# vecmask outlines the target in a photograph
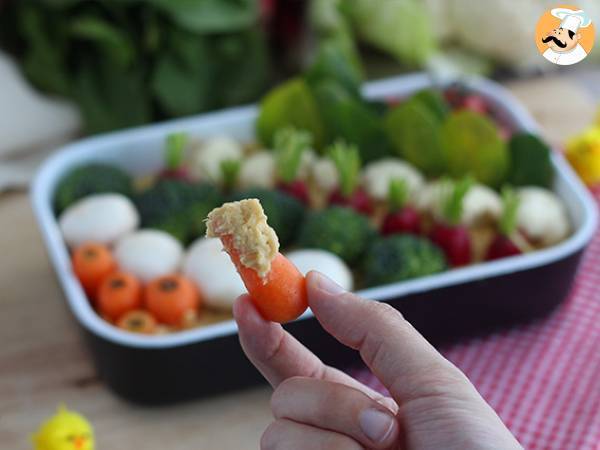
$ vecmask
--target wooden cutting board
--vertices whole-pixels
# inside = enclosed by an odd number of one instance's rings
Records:
[[[13,450],[31,449],[29,437],[43,419],[52,414],[60,402],[87,415],[96,429],[98,449],[127,450],[142,448],[146,450],[248,449],[257,448],[261,433],[270,421],[269,401],[270,389],[262,387],[205,400],[161,408],[142,408],[123,402],[106,389],[96,375],[50,265],[32,214],[27,195],[22,192],[0,196],[0,447]],[[560,143],[567,136],[578,131],[592,120],[596,103],[581,82],[572,82],[564,77],[513,83],[508,86],[530,109],[543,126],[544,132],[554,143]]]

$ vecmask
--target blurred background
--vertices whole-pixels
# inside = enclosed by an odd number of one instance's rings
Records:
[[[554,4],[548,0],[506,0],[471,2],[464,0],[197,0],[177,1],[163,0],[107,1],[60,0],[5,0],[0,3],[0,135],[0,189],[25,185],[44,152],[75,136],[106,131],[253,102],[277,82],[303,70],[321,54],[352,59],[366,79],[374,79],[409,71],[427,70],[440,76],[483,75],[507,81],[516,79],[566,74],[584,79],[591,88],[600,89],[590,74],[600,61],[598,50],[576,67],[557,67],[540,58],[534,42],[535,24],[542,13]],[[593,17],[600,16],[600,3],[594,0],[581,0],[577,4]]]
[[[322,60],[343,71],[350,61],[354,73],[365,81],[425,70],[436,80],[457,79],[472,75],[491,77],[509,88],[541,125],[543,137],[560,151],[571,139],[592,128],[580,165],[594,169],[586,180],[591,186],[600,180],[600,47],[575,66],[555,66],[541,57],[534,42],[535,25],[542,13],[557,4],[549,0],[27,0],[0,0],[0,343],[0,448],[31,449],[26,437],[63,401],[83,412],[92,420],[104,449],[132,449],[144,442],[144,449],[253,448],[270,419],[269,390],[265,387],[187,404],[157,409],[139,409],[108,393],[89,360],[45,252],[27,197],[27,188],[41,162],[64,143],[90,135],[256,102],[272,87]],[[596,23],[596,47],[600,46],[600,0],[581,0],[576,2]],[[512,336],[522,348],[545,334],[538,328]]]

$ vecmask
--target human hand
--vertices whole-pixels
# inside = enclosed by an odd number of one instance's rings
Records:
[[[359,351],[365,363],[389,390],[391,398],[384,397],[335,368],[327,366],[279,325],[262,319],[246,294],[240,297],[234,307],[234,315],[238,324],[241,345],[249,358],[275,389],[270,402],[275,419],[262,435],[261,446],[262,450],[281,449],[391,449],[414,450],[444,449],[448,450],[491,449],[509,450],[522,448],[493,410],[483,399],[463,373],[440,354],[393,308],[387,304],[365,300],[342,289],[326,277],[316,272],[306,275],[309,305],[323,328],[343,344]]]

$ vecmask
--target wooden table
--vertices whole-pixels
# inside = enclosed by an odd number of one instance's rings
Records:
[[[0,448],[18,450],[31,448],[29,437],[43,419],[52,414],[59,403],[63,402],[87,416],[96,428],[98,449],[125,450],[141,448],[145,450],[247,449],[258,448],[260,435],[270,420],[269,401],[270,389],[262,387],[205,400],[158,408],[142,408],[125,403],[108,391],[96,375],[50,265],[25,194],[17,193],[0,196]],[[593,103],[582,88],[556,79],[515,83],[511,88],[543,124],[547,137],[556,142],[577,131],[590,121],[594,111]]]

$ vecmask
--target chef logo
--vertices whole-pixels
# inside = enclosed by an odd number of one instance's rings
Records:
[[[566,6],[552,9],[543,14],[536,27],[536,45],[544,58],[557,65],[574,65],[584,59],[591,50],[594,44],[595,30],[590,17],[582,10],[576,7]]]

